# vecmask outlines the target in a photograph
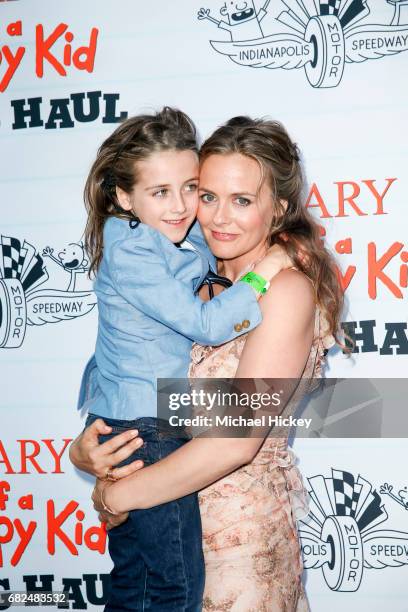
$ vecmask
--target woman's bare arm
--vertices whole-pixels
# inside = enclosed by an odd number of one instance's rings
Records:
[[[201,489],[252,460],[264,440],[260,438],[196,438],[158,462],[112,484],[104,485],[104,499],[107,506],[116,512],[149,508],[178,498]],[[262,323],[248,335],[236,375],[237,378],[297,378],[301,376],[310,351],[313,336],[315,308],[313,289],[309,280],[302,273],[292,270],[285,270],[273,278],[270,289],[260,301],[263,317]]]

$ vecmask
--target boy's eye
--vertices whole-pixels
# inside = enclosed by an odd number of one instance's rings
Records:
[[[238,205],[243,206],[247,206],[251,203],[249,199],[244,197],[238,197],[234,199],[236,200],[235,201]]]
[[[196,191],[198,186],[197,183],[191,183],[185,186],[185,190],[188,192],[192,192]]]
[[[214,195],[209,193],[205,193],[200,196],[202,202],[207,203],[213,203],[215,200],[216,199]]]
[[[168,189],[164,188],[161,189],[156,191],[153,194],[154,197],[163,197],[168,194]]]

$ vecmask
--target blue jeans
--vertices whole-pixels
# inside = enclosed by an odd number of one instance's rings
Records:
[[[124,523],[108,531],[108,547],[114,566],[111,572],[111,584],[105,612],[133,611],[176,612],[201,612],[204,583],[204,561],[202,547],[201,520],[197,495],[193,493],[174,501],[162,504],[146,510],[132,510]],[[100,444],[128,429],[138,429],[144,445],[118,466],[140,459],[147,465],[154,463],[177,449],[190,439],[186,433],[177,437],[159,428],[157,418],[146,417],[131,421],[103,418],[105,422],[113,428],[111,434],[99,436]],[[87,427],[99,416],[89,413],[86,422]]]

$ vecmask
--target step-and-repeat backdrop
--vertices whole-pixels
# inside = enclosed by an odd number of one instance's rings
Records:
[[[408,362],[407,313],[408,270],[407,223],[408,162],[407,135],[408,0],[241,0],[188,0],[143,2],[20,0],[0,3],[0,378],[0,590],[68,590],[72,610],[103,605],[110,566],[105,534],[90,503],[92,480],[74,470],[68,459],[69,444],[83,426],[84,416],[74,410],[82,368],[94,348],[97,318],[96,300],[86,273],[89,263],[81,241],[85,218],[82,196],[84,181],[99,144],[124,117],[166,105],[179,106],[196,120],[202,138],[226,119],[239,113],[281,119],[301,148],[308,182],[305,204],[313,212],[338,260],[347,301],[343,323],[356,341],[356,351],[349,359],[339,350],[330,353],[327,376],[405,378]],[[313,501],[313,521],[300,524],[306,588],[313,612],[408,610],[406,587],[408,576],[408,478],[406,468],[406,441],[401,439],[298,439],[294,446]],[[365,419],[370,420],[369,407],[361,405]]]

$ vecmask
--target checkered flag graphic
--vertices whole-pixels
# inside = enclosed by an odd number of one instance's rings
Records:
[[[320,0],[320,14],[323,15],[338,15],[340,7],[342,0]]]
[[[4,278],[17,278],[18,276],[19,269],[21,269],[22,262],[20,260],[20,254],[21,244],[19,240],[15,238],[2,236],[2,256],[3,262],[2,269],[4,274]]]
[[[9,279],[18,279],[21,283],[25,293],[32,291],[48,279],[48,274],[41,256],[36,251],[35,247],[24,240],[23,244],[18,238],[1,235],[0,246],[0,278]]]
[[[354,489],[355,482],[354,477],[351,473],[340,470],[332,469],[333,488],[335,497],[336,511],[336,515],[341,516],[345,516],[345,515],[354,517],[358,501],[358,494]]]

